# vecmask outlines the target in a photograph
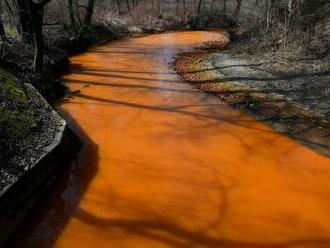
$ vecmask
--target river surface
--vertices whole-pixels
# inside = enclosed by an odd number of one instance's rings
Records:
[[[71,58],[71,73],[63,77],[73,94],[58,107],[83,140],[84,146],[70,171],[61,176],[24,228],[18,240],[20,246],[43,247],[50,245],[57,247],[144,247],[252,247],[330,247],[330,160],[287,137],[276,132],[250,117],[221,103],[216,97],[201,92],[181,80],[169,65],[180,51],[191,49],[205,41],[227,39],[221,32],[209,31],[195,31],[152,35],[138,38],[129,38],[92,48],[87,52]]]

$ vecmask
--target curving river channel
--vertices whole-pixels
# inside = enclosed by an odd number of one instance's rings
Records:
[[[68,86],[75,94],[58,107],[84,142],[84,147],[69,172],[62,175],[21,232],[17,246],[46,247],[50,245],[57,247],[144,247],[240,247],[245,248],[300,247],[330,247],[330,160],[312,151],[291,139],[276,132],[250,117],[221,103],[216,97],[200,92],[181,80],[169,65],[178,53],[210,40],[227,40],[223,33],[212,31],[198,31],[159,34],[136,38],[129,38],[92,48],[85,53],[72,57],[71,73],[63,77]]]

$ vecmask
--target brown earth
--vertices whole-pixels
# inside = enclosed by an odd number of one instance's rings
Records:
[[[223,101],[234,107],[242,110],[261,120],[277,130],[295,138],[305,144],[324,154],[330,155],[330,126],[327,112],[330,106],[329,99],[326,98],[327,91],[322,91],[322,86],[328,82],[329,75],[329,71],[321,71],[314,74],[306,75],[277,73],[277,74],[272,73],[260,66],[264,63],[261,61],[243,59],[242,56],[234,56],[230,54],[231,50],[227,51],[219,51],[221,44],[216,45],[216,41],[211,44],[205,44],[208,46],[193,52],[181,54],[175,62],[176,69],[183,79],[199,89],[217,96]],[[311,85],[306,82],[313,79],[314,91],[309,90]],[[307,87],[300,87],[303,83]],[[305,98],[307,94],[309,98]]]

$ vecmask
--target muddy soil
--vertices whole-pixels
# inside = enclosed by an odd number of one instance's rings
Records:
[[[249,59],[243,49],[240,54],[237,49],[217,49],[214,44],[205,46],[194,52],[181,54],[176,61],[175,66],[182,78],[201,90],[218,96],[221,100],[254,116],[281,132],[288,134],[324,154],[330,154],[330,127],[329,123],[330,117],[330,90],[329,86],[330,72],[323,64],[313,61],[309,63],[313,66],[303,71],[301,64],[306,65],[306,63],[301,63],[295,70],[291,66],[284,67],[279,64],[278,60],[269,60],[265,57],[252,55]],[[297,61],[291,65],[299,65]]]

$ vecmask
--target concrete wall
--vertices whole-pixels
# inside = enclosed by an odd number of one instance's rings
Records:
[[[33,206],[52,183],[64,168],[70,166],[70,163],[75,154],[79,149],[81,145],[80,141],[68,127],[66,121],[61,118],[54,109],[53,113],[58,119],[56,134],[51,144],[44,148],[42,153],[40,153],[38,159],[30,165],[28,165],[29,168],[17,181],[3,189],[0,193],[0,245],[1,247],[10,236],[20,225]],[[39,99],[44,104],[48,104],[38,93]],[[31,89],[36,91],[33,86],[29,85]]]

